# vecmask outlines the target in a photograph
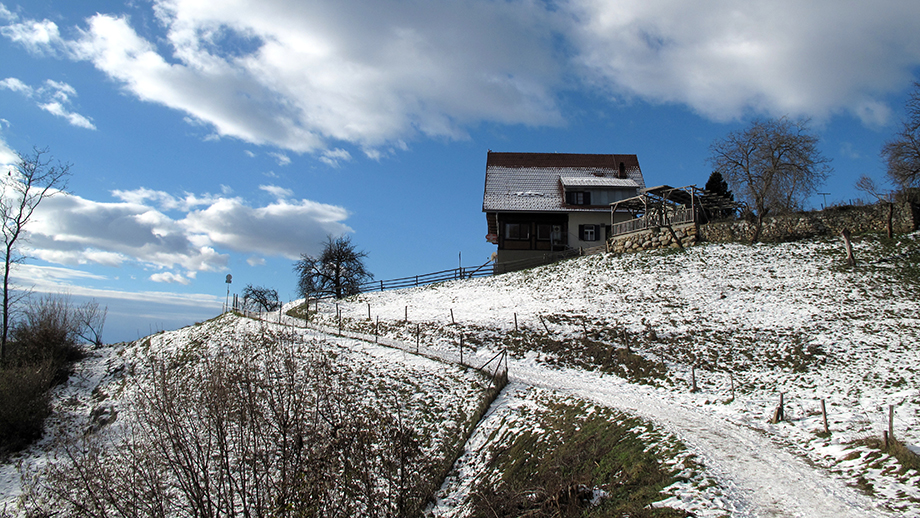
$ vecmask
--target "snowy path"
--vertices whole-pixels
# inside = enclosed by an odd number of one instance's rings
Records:
[[[679,437],[700,459],[707,469],[729,489],[738,516],[836,518],[890,516],[868,497],[782,449],[765,436],[752,429],[743,428],[719,417],[676,404],[648,389],[627,384],[611,376],[603,377],[582,371],[550,369],[522,362],[510,361],[509,366],[509,380],[551,389],[583,398],[613,408],[633,413],[658,424]]]
[[[698,457],[709,473],[718,478],[728,491],[734,516],[745,517],[860,518],[895,516],[867,496],[785,450],[760,432],[743,427],[700,409],[683,405],[651,388],[629,384],[620,378],[580,370],[549,368],[530,361],[508,359],[509,381],[555,390],[645,418],[679,437]],[[460,357],[453,351],[423,347],[424,354],[457,363]],[[379,343],[413,351],[415,346],[393,340],[380,338]],[[345,333],[356,338],[374,341],[374,336]],[[335,330],[324,328],[331,334]]]

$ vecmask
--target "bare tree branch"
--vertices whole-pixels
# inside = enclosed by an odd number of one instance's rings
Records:
[[[2,178],[2,195],[0,195],[0,224],[3,236],[4,267],[3,278],[2,331],[0,331],[0,360],[5,357],[10,326],[10,265],[22,259],[18,254],[18,246],[24,231],[41,201],[61,193],[65,193],[67,181],[70,175],[70,164],[57,163],[53,165],[47,149],[34,148],[32,153],[27,155],[18,152],[19,160],[6,178]]]

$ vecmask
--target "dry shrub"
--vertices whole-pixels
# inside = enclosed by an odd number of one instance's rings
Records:
[[[361,375],[320,349],[307,350],[292,336],[265,332],[219,348],[223,353],[185,352],[154,359],[131,404],[138,409],[132,421],[121,425],[121,434],[101,434],[64,447],[65,459],[36,474],[27,492],[29,512],[41,514],[55,510],[69,516],[402,516],[417,515],[434,488],[427,477],[433,466],[423,457],[415,431],[396,415],[381,409],[373,399],[354,393],[352,377]]]
[[[0,369],[0,443],[0,454],[19,450],[42,436],[44,419],[49,415],[51,410],[48,392],[54,372],[54,368],[49,360],[40,363],[10,367]]]

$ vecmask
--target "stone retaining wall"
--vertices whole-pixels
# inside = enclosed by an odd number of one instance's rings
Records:
[[[822,236],[838,236],[843,229],[847,229],[854,234],[869,232],[886,232],[888,209],[887,204],[872,204],[874,205],[833,207],[822,211],[806,212],[770,218],[765,218],[760,238],[764,242],[782,242]],[[756,228],[756,222],[744,220],[738,220],[700,225],[699,236],[700,241],[717,242],[750,242]],[[893,219],[893,233],[910,232],[916,230],[919,222],[916,206],[906,203],[895,203]]]
[[[690,247],[697,242],[697,227],[693,224],[673,226],[673,234],[665,227],[654,227],[650,229],[613,237],[608,242],[608,251],[619,253],[666,248]]]
[[[854,234],[886,231],[888,211],[888,205],[879,203],[874,205],[833,207],[825,210],[765,218],[760,238],[764,242],[782,242],[821,236],[838,236],[843,228]],[[688,247],[700,241],[717,242],[751,242],[757,223],[746,219],[698,225],[690,224],[673,227],[673,234],[665,227],[656,227],[651,229],[613,237],[607,241],[607,251],[619,253],[666,248]],[[893,232],[898,233],[912,232],[920,227],[920,206],[905,202],[895,203],[893,219]]]

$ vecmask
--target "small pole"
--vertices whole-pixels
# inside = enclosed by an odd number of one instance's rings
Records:
[[[884,431],[883,432],[883,448],[886,452],[889,448],[889,435],[887,430],[886,430]]]
[[[416,353],[420,352],[419,351],[420,337],[420,324],[417,324],[416,331]]]
[[[464,364],[463,359],[463,333],[461,333],[460,336],[459,344],[460,356],[460,363],[461,367]]]
[[[735,386],[732,372],[729,372],[730,381],[731,385],[731,395],[733,401],[735,398]],[[823,402],[822,400],[822,404],[823,406]]]
[[[452,324],[453,324],[457,323],[455,322],[453,309],[451,307],[450,311]]]
[[[825,434],[830,434],[828,425],[826,408],[824,399],[822,399],[821,402],[821,407],[823,422],[823,429]]]
[[[371,307],[370,303],[367,303],[368,319],[368,320],[372,320],[371,311]]]
[[[379,321],[379,316],[378,314],[376,321],[374,329],[375,331],[375,343],[378,343],[379,331],[378,333]]]
[[[514,313],[514,319],[515,331],[517,331],[519,330],[518,326],[518,322],[517,315],[518,314]]]
[[[549,335],[551,334],[549,329],[542,316],[543,315],[539,315],[539,318],[543,326],[546,331],[547,335]]]
[[[408,322],[408,306],[405,306],[405,317],[404,319],[407,324]]]
[[[894,405],[889,405],[888,426],[888,435],[891,442],[895,442],[895,435],[893,429]]]
[[[695,365],[691,365],[691,392],[694,393],[698,391],[696,380],[695,371]]]

